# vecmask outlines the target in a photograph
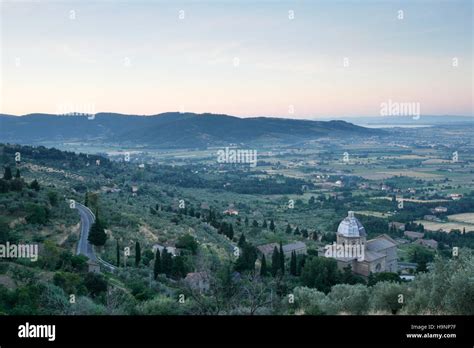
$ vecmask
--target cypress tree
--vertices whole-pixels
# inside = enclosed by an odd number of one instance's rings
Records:
[[[295,235],[300,235],[300,231],[298,226],[297,226],[294,232]]]
[[[98,210],[96,210],[95,218],[95,222],[92,225],[89,233],[88,240],[90,243],[96,246],[102,246],[106,243],[107,236],[105,232],[104,226],[100,218],[99,217]]]
[[[138,267],[140,263],[141,257],[141,250],[139,242],[137,241],[135,245],[135,266]]]
[[[173,261],[171,273],[174,278],[181,278],[185,277],[186,273],[186,266],[184,261],[184,257],[180,256],[176,256]]]
[[[167,257],[168,251],[167,253],[166,247],[163,247],[163,250],[161,252],[161,269],[162,273],[168,274],[167,273],[167,266],[168,260],[167,262]]]
[[[117,267],[121,266],[120,265],[120,247],[118,239],[116,241],[116,259]]]
[[[21,175],[20,174],[20,170],[17,168],[15,176],[16,179],[20,179]]]
[[[275,277],[277,273],[279,268],[280,268],[280,258],[278,250],[276,246],[275,246],[273,251],[272,258],[272,263],[271,268],[273,277],[274,275]]]
[[[222,221],[219,227],[218,232],[218,233],[222,234],[227,235],[227,223],[223,221],[223,223]]]
[[[239,247],[242,248],[243,248],[243,247],[246,243],[246,239],[244,234],[243,232],[239,239],[238,244]]]
[[[252,226],[255,227],[259,227],[258,222],[255,220],[253,220]]]
[[[12,178],[11,168],[8,165],[4,170],[4,174],[3,179],[6,180],[11,180]]]
[[[85,201],[84,205],[87,207],[89,203],[88,196],[88,192],[86,192],[85,195]]]
[[[370,271],[368,278],[367,286],[371,286],[375,285],[376,281],[374,274],[371,272]]]
[[[243,247],[241,253],[236,261],[235,266],[235,270],[239,272],[246,271],[254,271],[255,269],[255,263],[257,259],[257,253],[256,248],[252,245],[248,243],[246,243]]]
[[[349,284],[354,284],[354,277],[352,273],[352,269],[350,265],[345,266],[343,269],[342,278],[341,276],[342,283]]]
[[[296,274],[300,276],[305,263],[305,259],[306,261],[304,254],[302,258],[301,257],[298,263],[297,264],[297,270]]]
[[[280,258],[280,267],[282,274],[284,274],[285,268],[285,257],[282,246],[282,242],[280,240],[279,260]]]
[[[88,237],[88,241],[92,244],[98,246],[102,246],[105,244],[107,236],[100,222],[96,220],[96,222],[94,222],[92,226]]]
[[[288,234],[291,234],[292,233],[292,229],[289,223],[288,222],[286,229],[286,231],[284,231]]]
[[[30,187],[31,188],[35,190],[35,191],[39,191],[40,190],[40,186],[37,180],[35,179],[31,182]],[[11,172],[10,175],[11,177]]]
[[[298,275],[297,274],[297,262],[296,253],[294,250],[291,255],[290,266],[290,274],[294,276]]]
[[[267,221],[265,220],[263,220],[262,228],[263,226],[263,228],[267,228]]]
[[[270,223],[270,229],[271,231],[275,231],[275,226],[273,218]]]
[[[249,223],[248,217],[246,217],[245,220],[245,226],[248,227]]]
[[[172,270],[172,266],[173,262],[171,253],[168,252],[166,248],[167,247],[164,247],[162,252],[161,253],[161,261],[162,273],[167,274],[165,275],[170,275]]]
[[[228,235],[227,234],[228,238],[232,240],[234,235],[233,226],[231,223],[229,224]]]
[[[156,248],[155,259],[153,273],[154,271],[154,279],[156,279],[158,275],[158,274],[162,273],[161,257],[159,248]]]
[[[261,264],[260,275],[263,277],[267,275],[268,273],[266,261],[265,255],[262,255]]]

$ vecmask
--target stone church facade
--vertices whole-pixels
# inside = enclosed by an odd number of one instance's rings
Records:
[[[355,245],[363,250],[362,257],[343,257],[339,256],[335,257],[339,268],[342,269],[350,265],[354,273],[367,277],[370,273],[387,272],[392,272],[396,273],[398,270],[397,257],[397,242],[387,235],[383,234],[371,240],[366,239],[367,235],[365,229],[360,222],[354,215],[353,211],[349,211],[347,216],[339,225],[337,232],[337,245],[345,247],[348,246],[354,247]]]

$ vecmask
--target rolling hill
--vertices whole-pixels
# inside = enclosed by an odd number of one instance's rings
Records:
[[[149,116],[128,115],[108,113],[97,113],[93,119],[85,116],[60,116],[48,114],[31,114],[22,116],[0,115],[0,142],[31,144],[40,144],[46,142],[72,142],[76,141],[149,146],[163,148],[179,148],[217,146],[225,145],[231,143],[264,143],[268,142],[287,143],[299,142],[303,140],[336,136],[366,136],[382,134],[383,131],[365,128],[343,121],[313,121],[263,117],[247,118],[241,118],[225,115],[184,113],[172,112]]]

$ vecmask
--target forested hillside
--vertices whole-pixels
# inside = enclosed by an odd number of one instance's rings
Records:
[[[218,176],[206,175],[206,181],[191,180],[192,167],[148,166],[144,169],[132,163],[114,162],[100,156],[69,153],[42,147],[0,145],[0,162],[3,172],[0,181],[0,243],[38,244],[39,260],[17,259],[0,259],[0,312],[7,314],[319,314],[473,314],[474,308],[470,305],[474,292],[471,281],[465,274],[474,274],[474,260],[466,234],[444,243],[461,247],[457,257],[448,250],[428,251],[421,247],[413,248],[409,260],[420,263],[416,279],[410,282],[403,281],[397,273],[377,273],[365,279],[352,273],[350,269],[338,270],[335,260],[318,256],[318,245],[333,242],[334,227],[322,225],[310,227],[298,218],[299,223],[289,223],[277,215],[256,215],[250,205],[269,194],[264,188],[303,195],[295,188],[302,183],[282,176],[268,179],[265,185],[252,187],[252,195],[243,188],[255,182],[251,175],[232,171],[223,181],[242,182],[242,187],[225,188]],[[75,255],[80,231],[80,219],[73,202],[86,204],[96,216],[89,241],[95,245],[96,254],[116,267],[115,271],[104,270],[99,274],[90,271],[86,256]],[[343,201],[320,197],[297,201],[292,215],[308,216],[318,211],[336,214],[332,221],[337,222],[344,209],[338,213],[341,204],[357,204],[347,195]],[[369,234],[388,233],[396,237],[397,233],[376,218],[361,218]],[[284,255],[282,245],[303,240],[308,246],[308,255]],[[275,247],[267,258],[259,253],[257,246],[274,241]],[[239,215],[232,216],[223,211],[226,203],[232,202],[233,209],[239,209]],[[204,289],[196,286],[195,279],[201,279],[206,285]],[[401,293],[405,296],[402,302],[397,301]]]

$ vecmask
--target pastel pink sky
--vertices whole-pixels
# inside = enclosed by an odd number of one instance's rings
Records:
[[[93,107],[96,112],[114,112],[134,114],[153,114],[170,111],[225,113],[238,116],[269,116],[301,118],[380,115],[380,103],[388,101],[420,103],[421,115],[473,115],[472,1],[417,1],[356,3],[352,2],[284,2],[245,1],[239,5],[221,1],[183,2],[159,1],[142,3],[126,2],[46,2],[1,3],[1,113],[21,115],[34,112],[55,113],[67,106],[77,106],[78,110]],[[400,8],[405,12],[402,21],[398,17]],[[289,18],[289,10],[294,11],[294,19]]]

